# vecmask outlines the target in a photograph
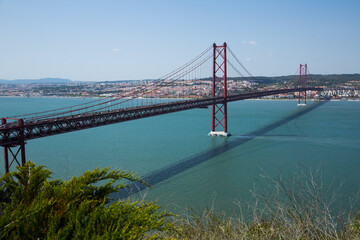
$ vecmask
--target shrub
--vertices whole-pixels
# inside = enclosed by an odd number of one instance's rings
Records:
[[[37,166],[29,160],[24,167],[17,167],[17,170],[0,177],[0,239],[128,239],[151,238],[161,238],[165,233],[173,231],[175,226],[166,219],[172,214],[159,208],[156,203],[135,202],[123,201],[111,202],[107,195],[128,186],[124,183],[114,184],[120,180],[142,181],[133,174],[129,172],[105,169],[84,172],[80,177],[73,177],[70,181],[50,180],[51,172],[43,166]]]

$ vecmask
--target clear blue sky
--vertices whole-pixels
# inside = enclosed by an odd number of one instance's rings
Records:
[[[253,75],[273,76],[294,74],[300,63],[307,63],[311,73],[360,73],[360,0],[263,0],[217,0],[73,0],[0,0],[0,79],[56,77],[68,78],[74,80],[116,80],[158,78],[180,66],[197,55],[214,42],[221,44],[226,41],[238,57]]]

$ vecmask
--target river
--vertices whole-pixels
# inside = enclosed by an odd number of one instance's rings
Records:
[[[180,212],[187,205],[199,210],[210,207],[228,212],[237,212],[238,206],[234,203],[238,201],[246,202],[251,199],[251,190],[257,187],[263,180],[263,175],[273,178],[282,177],[287,181],[301,171],[315,171],[319,168],[324,186],[331,186],[335,188],[341,184],[340,195],[345,202],[359,190],[360,182],[360,102],[334,101],[310,104],[306,107],[297,106],[295,101],[246,100],[228,103],[228,127],[231,137],[211,137],[207,135],[211,127],[211,109],[197,109],[137,120],[27,141],[26,148],[27,159],[47,166],[53,173],[53,178],[69,179],[73,176],[98,167],[118,168],[132,171],[146,178],[153,186],[133,195],[132,198],[144,198],[148,200],[157,200],[161,206]],[[22,98],[0,97],[0,117],[34,112],[78,104],[90,100],[78,98]],[[4,173],[4,167],[0,165],[0,174]],[[0,154],[0,161],[3,162],[3,154]]]

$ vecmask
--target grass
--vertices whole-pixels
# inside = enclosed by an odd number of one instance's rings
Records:
[[[216,239],[331,239],[360,239],[360,219],[358,210],[354,211],[351,207],[346,209],[341,206],[341,195],[339,194],[340,186],[334,190],[333,185],[325,189],[321,179],[321,171],[311,172],[300,171],[300,174],[296,176],[290,181],[280,178],[273,178],[265,177],[264,184],[260,184],[258,188],[253,191],[251,203],[247,205],[244,211],[241,203],[236,203],[239,207],[241,215],[234,217],[230,217],[222,212],[216,212],[212,209],[207,209],[200,214],[190,208],[191,213],[186,215],[178,220],[178,226],[180,231],[168,237],[180,239],[205,239],[209,240]],[[357,199],[352,199],[355,204]]]

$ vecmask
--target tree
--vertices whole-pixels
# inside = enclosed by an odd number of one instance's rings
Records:
[[[120,180],[137,181],[143,183],[140,179],[130,172],[115,170],[111,171],[107,168],[102,170],[87,171],[78,177],[73,177],[70,181],[50,180],[51,172],[43,166],[37,166],[29,160],[24,167],[17,167],[16,171],[6,174],[0,178],[0,239],[128,239],[151,238],[160,238],[164,232],[175,230],[173,224],[166,219],[173,215],[161,208],[154,202],[149,203],[141,202],[131,202],[127,200],[111,201],[109,194],[127,186],[125,182],[114,184]]]

